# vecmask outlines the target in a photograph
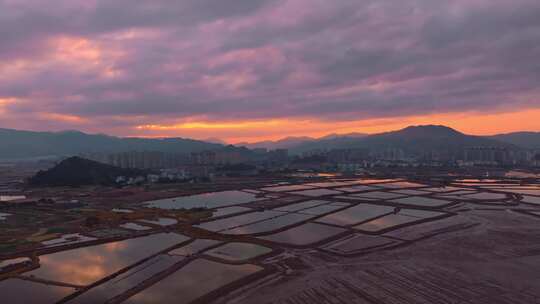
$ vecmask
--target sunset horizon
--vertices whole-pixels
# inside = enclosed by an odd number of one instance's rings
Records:
[[[111,132],[106,129],[87,128],[83,125],[71,125],[65,128],[60,127],[46,128],[13,128],[0,124],[0,128],[14,129],[24,131],[59,132],[72,130],[92,134],[103,134],[121,137],[156,138],[172,138],[179,137],[205,141],[210,140],[217,140],[228,144],[255,143],[265,141],[275,141],[288,138],[301,137],[320,138],[331,134],[342,135],[353,133],[359,133],[370,135],[399,130],[410,126],[427,125],[440,125],[448,127],[469,135],[486,136],[522,132],[540,132],[540,121],[534,118],[540,116],[540,109],[530,109],[517,112],[491,113],[454,113],[373,119],[356,121],[342,121],[338,122],[326,121],[318,121],[310,118],[294,120],[281,119],[242,121],[192,121],[170,125],[153,124],[136,126],[123,131]]]
[[[0,35],[0,128],[53,131],[74,129],[92,133],[103,133],[119,136],[157,137],[218,138],[230,143],[259,141],[294,136],[318,137],[326,134],[356,132],[377,133],[419,124],[442,124],[469,134],[486,135],[519,131],[540,131],[540,92],[537,66],[539,19],[535,13],[540,9],[537,1],[523,0],[517,5],[502,1],[442,1],[437,6],[428,1],[398,2],[307,2],[303,0],[235,0],[228,4],[156,1],[152,4],[97,0],[84,3],[56,0],[54,13],[30,0],[0,1],[0,26],[5,29]]]

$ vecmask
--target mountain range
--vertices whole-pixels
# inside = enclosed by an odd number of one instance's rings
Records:
[[[370,135],[360,133],[340,134],[333,134],[319,138],[303,137],[290,137],[275,141],[266,141],[255,143],[238,143],[235,147],[244,146],[251,149],[258,148],[276,149],[280,148],[289,149],[290,154],[297,154],[313,150],[345,149],[351,148],[364,149],[381,149],[398,148],[409,154],[421,153],[425,151],[441,151],[447,153],[451,153],[466,147],[479,146],[502,147],[518,149],[540,149],[540,133],[530,132],[521,132],[489,136],[476,136],[464,134],[448,127],[435,125],[425,125],[421,126],[411,126],[401,130]],[[150,139],[144,138],[124,138],[105,135],[96,135],[88,134],[77,131],[51,132],[41,132],[23,131],[8,129],[0,129],[0,159],[26,158],[50,156],[66,156],[92,152],[156,151],[189,153],[206,150],[233,149],[234,147],[217,143],[181,138]]]
[[[295,147],[291,151],[292,154],[297,154],[311,150],[322,149],[329,147],[336,149],[351,149],[349,148],[376,150],[393,149],[397,148],[403,150],[406,154],[411,155],[420,154],[426,151],[437,151],[444,153],[451,154],[463,149],[463,147],[482,146],[514,148],[513,144],[488,137],[467,135],[450,128],[444,126],[432,125],[425,126],[412,126],[396,131],[381,133],[359,137],[340,137],[320,140],[312,142],[308,142]]]
[[[189,139],[179,138],[151,139],[143,138],[123,138],[99,134],[88,134],[77,131],[49,132],[42,132],[24,131],[9,129],[0,129],[0,158],[7,159],[14,159],[53,156],[63,156],[76,155],[81,153],[102,152],[150,151],[173,152],[182,152],[187,153],[205,150],[220,149],[224,145]]]
[[[476,136],[464,134],[448,127],[437,125],[424,125],[420,126],[410,126],[400,130],[389,132],[367,135],[369,134],[355,133],[338,135],[334,134],[320,138],[300,137],[290,137],[275,141],[268,141],[246,144],[247,148],[265,148],[269,149],[286,148],[292,154],[300,154],[304,152],[315,150],[356,148],[374,149],[399,148],[409,153],[416,153],[427,150],[438,150],[451,152],[469,146],[485,146],[533,149],[540,149],[540,132],[520,132],[490,136]]]
[[[517,132],[513,133],[503,134],[492,136],[490,138],[504,142],[510,143],[524,148],[531,149],[540,150],[540,132]]]
[[[239,146],[244,146],[251,149],[259,148],[274,149],[288,149],[293,150],[301,147],[309,143],[315,144],[316,142],[325,141],[337,141],[351,139],[355,139],[362,138],[368,136],[368,134],[362,133],[350,133],[346,134],[331,134],[318,138],[304,136],[300,137],[288,137],[274,141],[264,141],[252,143],[241,142],[234,145]]]

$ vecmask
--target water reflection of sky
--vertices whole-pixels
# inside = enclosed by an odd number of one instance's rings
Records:
[[[374,232],[378,232],[384,229],[403,224],[410,223],[422,220],[419,218],[397,214],[392,214],[385,216],[360,225],[353,227],[355,228],[364,231]]]
[[[283,228],[300,222],[305,221],[313,217],[314,216],[304,214],[290,213],[271,219],[235,228],[221,232],[221,233],[234,235],[253,234],[258,233],[269,232]]]
[[[345,229],[324,225],[320,224],[310,223],[305,224],[279,233],[259,238],[275,242],[296,245],[306,245],[318,242],[326,239],[346,231]]]
[[[105,303],[106,301],[127,291],[137,286],[146,280],[157,274],[166,270],[184,259],[185,257],[164,255],[159,255],[142,264],[137,266],[129,271],[118,276],[110,280],[105,283],[93,288],[67,303],[88,304]]]
[[[26,274],[29,274],[41,278],[80,285],[84,285],[89,284],[107,275],[111,274],[152,254],[184,241],[189,238],[180,234],[168,233],[163,233],[155,235],[83,248],[56,253],[48,255],[40,256],[40,268]]]
[[[53,303],[74,292],[76,289],[64,287],[53,286],[17,279],[7,279],[9,280],[0,281],[0,294],[3,300],[0,303],[13,304],[46,304]]]
[[[172,209],[181,209],[183,208],[188,209],[200,207],[214,208],[229,205],[247,203],[253,201],[264,199],[263,197],[257,198],[255,194],[239,191],[223,191],[219,192],[215,192],[196,195],[172,198],[158,200],[146,202],[146,206],[151,208]]]
[[[280,212],[267,210],[268,211],[256,212],[250,213],[231,217],[205,223],[197,226],[206,230],[215,231],[219,231],[224,230],[238,226],[242,225],[246,225],[252,223],[284,215]]]
[[[232,242],[210,250],[205,253],[206,254],[215,257],[220,258],[231,261],[242,261],[250,259],[266,254],[270,253],[273,249],[255,244],[238,242]]]
[[[124,303],[137,304],[152,304],[156,303],[165,304],[178,304],[189,303],[198,298],[210,292],[244,277],[262,270],[259,266],[249,264],[239,265],[229,265],[218,263],[203,259],[198,259],[191,262],[175,273],[129,299]]]
[[[373,205],[367,204],[361,204],[356,206],[328,215],[317,220],[319,222],[320,222],[338,225],[350,225],[354,224],[389,213],[394,211],[393,207]]]
[[[22,195],[0,195],[0,202],[7,202],[17,200],[26,199],[26,196]]]
[[[414,206],[439,207],[441,207],[449,204],[452,202],[443,200],[427,197],[416,196],[412,196],[412,197],[401,198],[392,200],[390,201],[396,203]]]

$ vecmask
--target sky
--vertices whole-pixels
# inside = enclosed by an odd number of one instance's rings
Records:
[[[232,143],[276,139],[289,136],[321,136],[331,133],[376,133],[419,124],[443,124],[470,134],[493,134],[523,130],[540,131],[540,0],[333,0],[61,0],[0,0],[0,127],[30,130],[78,130],[122,136],[216,138]]]

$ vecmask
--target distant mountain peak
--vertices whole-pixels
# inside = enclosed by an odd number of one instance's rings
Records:
[[[440,136],[447,136],[464,135],[464,134],[452,128],[442,125],[416,125],[410,126],[396,132],[409,135],[413,135]]]

